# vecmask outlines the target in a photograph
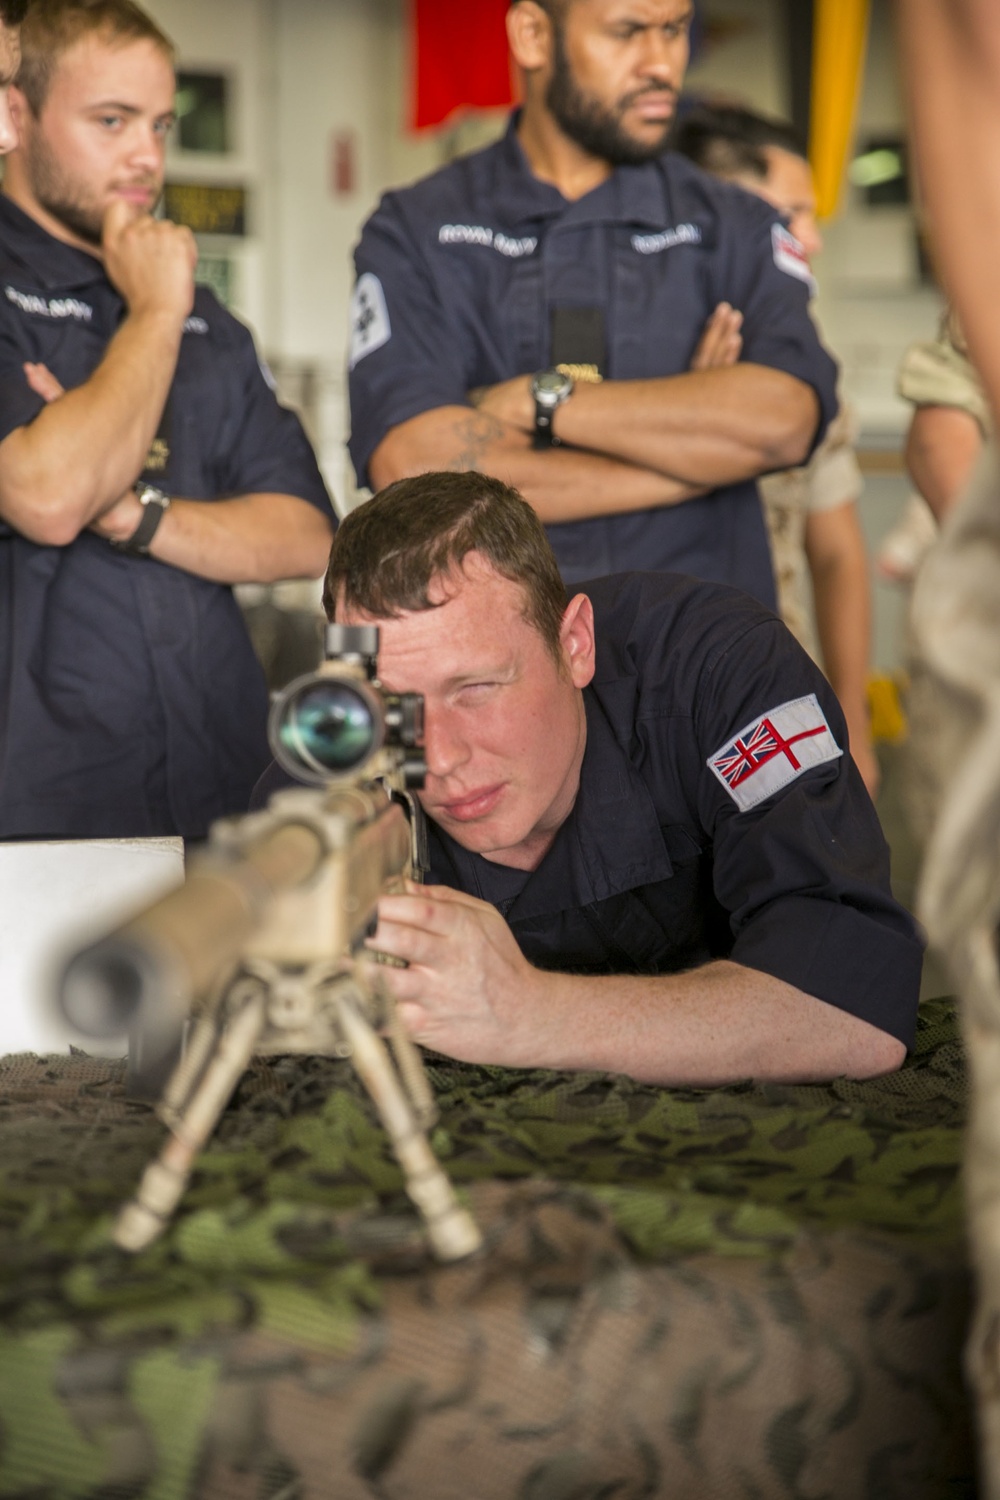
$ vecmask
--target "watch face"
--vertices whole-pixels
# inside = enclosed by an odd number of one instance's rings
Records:
[[[532,383],[533,396],[544,405],[556,405],[570,394],[574,385],[569,376],[558,370],[544,370],[536,375]]]

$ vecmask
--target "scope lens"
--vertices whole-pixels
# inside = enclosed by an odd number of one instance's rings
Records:
[[[284,702],[278,729],[280,743],[287,755],[301,766],[321,775],[349,773],[364,763],[378,746],[380,728],[365,697],[350,684],[336,679],[320,680],[311,683]]]

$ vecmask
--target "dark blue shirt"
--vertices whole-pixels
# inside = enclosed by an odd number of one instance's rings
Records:
[[[532,174],[514,131],[516,116],[502,141],[450,165],[416,185],[387,194],[366,225],[357,252],[351,359],[352,459],[362,484],[373,452],[391,428],[425,411],[465,402],[468,390],[546,367],[551,363],[553,315],[559,309],[596,309],[607,339],[603,374],[615,380],[667,376],[686,372],[708,317],[721,300],[744,313],[742,359],[786,372],[814,388],[822,411],[816,441],[836,410],[836,366],[820,344],[808,311],[810,284],[801,253],[769,204],[741,190],[716,181],[673,153],[642,166],[618,168],[604,183],[574,203]],[[674,570],[741,587],[773,608],[775,593],[766,533],[755,484],[747,480],[680,505],[548,526],[547,531],[566,581],[637,568]]]
[[[722,957],[771,974],[912,1044],[923,951],[912,920],[890,894],[888,850],[874,809],[849,753],[843,713],[825,679],[780,621],[745,595],[675,575],[630,574],[584,584],[595,610],[598,667],[585,695],[587,736],[580,788],[573,810],[540,865],[520,882],[431,823],[431,882],[454,886],[500,906],[526,958],[542,968],[591,974],[678,972]],[[809,735],[822,723],[843,753],[805,767],[807,736],[781,750],[760,722],[783,724],[783,707],[800,703]],[[746,753],[735,746],[755,740]]]
[[[0,837],[202,836],[215,817],[244,810],[253,785],[267,761],[265,683],[231,589],[146,558],[124,555],[87,529],[69,546],[38,546],[0,521]],[[199,286],[183,337],[173,386],[143,477],[171,493],[204,502],[253,491],[300,496],[332,519],[332,507],[308,442],[295,415],[280,407],[261,370],[249,331],[221,307],[209,290]],[[0,440],[35,418],[45,404],[26,384],[23,362],[43,362],[67,390],[90,378],[126,311],[98,260],[55,239],[0,195]]]

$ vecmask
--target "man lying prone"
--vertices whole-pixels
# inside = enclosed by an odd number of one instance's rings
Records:
[[[374,946],[407,962],[384,973],[405,1024],[417,1042],[459,1059],[489,1064],[617,1071],[650,1083],[711,1085],[746,1077],[803,1080],[874,1076],[899,1067],[914,1031],[922,952],[913,922],[889,894],[888,854],[873,807],[849,755],[843,715],[826,681],[782,624],[759,604],[730,588],[672,574],[622,574],[583,585],[569,600],[543,529],[531,508],[498,479],[468,472],[423,475],[393,484],[347,517],[334,541],[324,595],[330,618],[380,629],[379,676],[386,688],[425,695],[427,780],[421,799],[431,824],[431,884],[381,901]]]

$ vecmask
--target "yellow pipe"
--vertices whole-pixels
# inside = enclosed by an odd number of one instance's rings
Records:
[[[854,121],[865,57],[870,0],[815,0],[810,127],[810,160],[815,179],[819,217],[828,218],[835,213],[840,197],[852,144]]]

